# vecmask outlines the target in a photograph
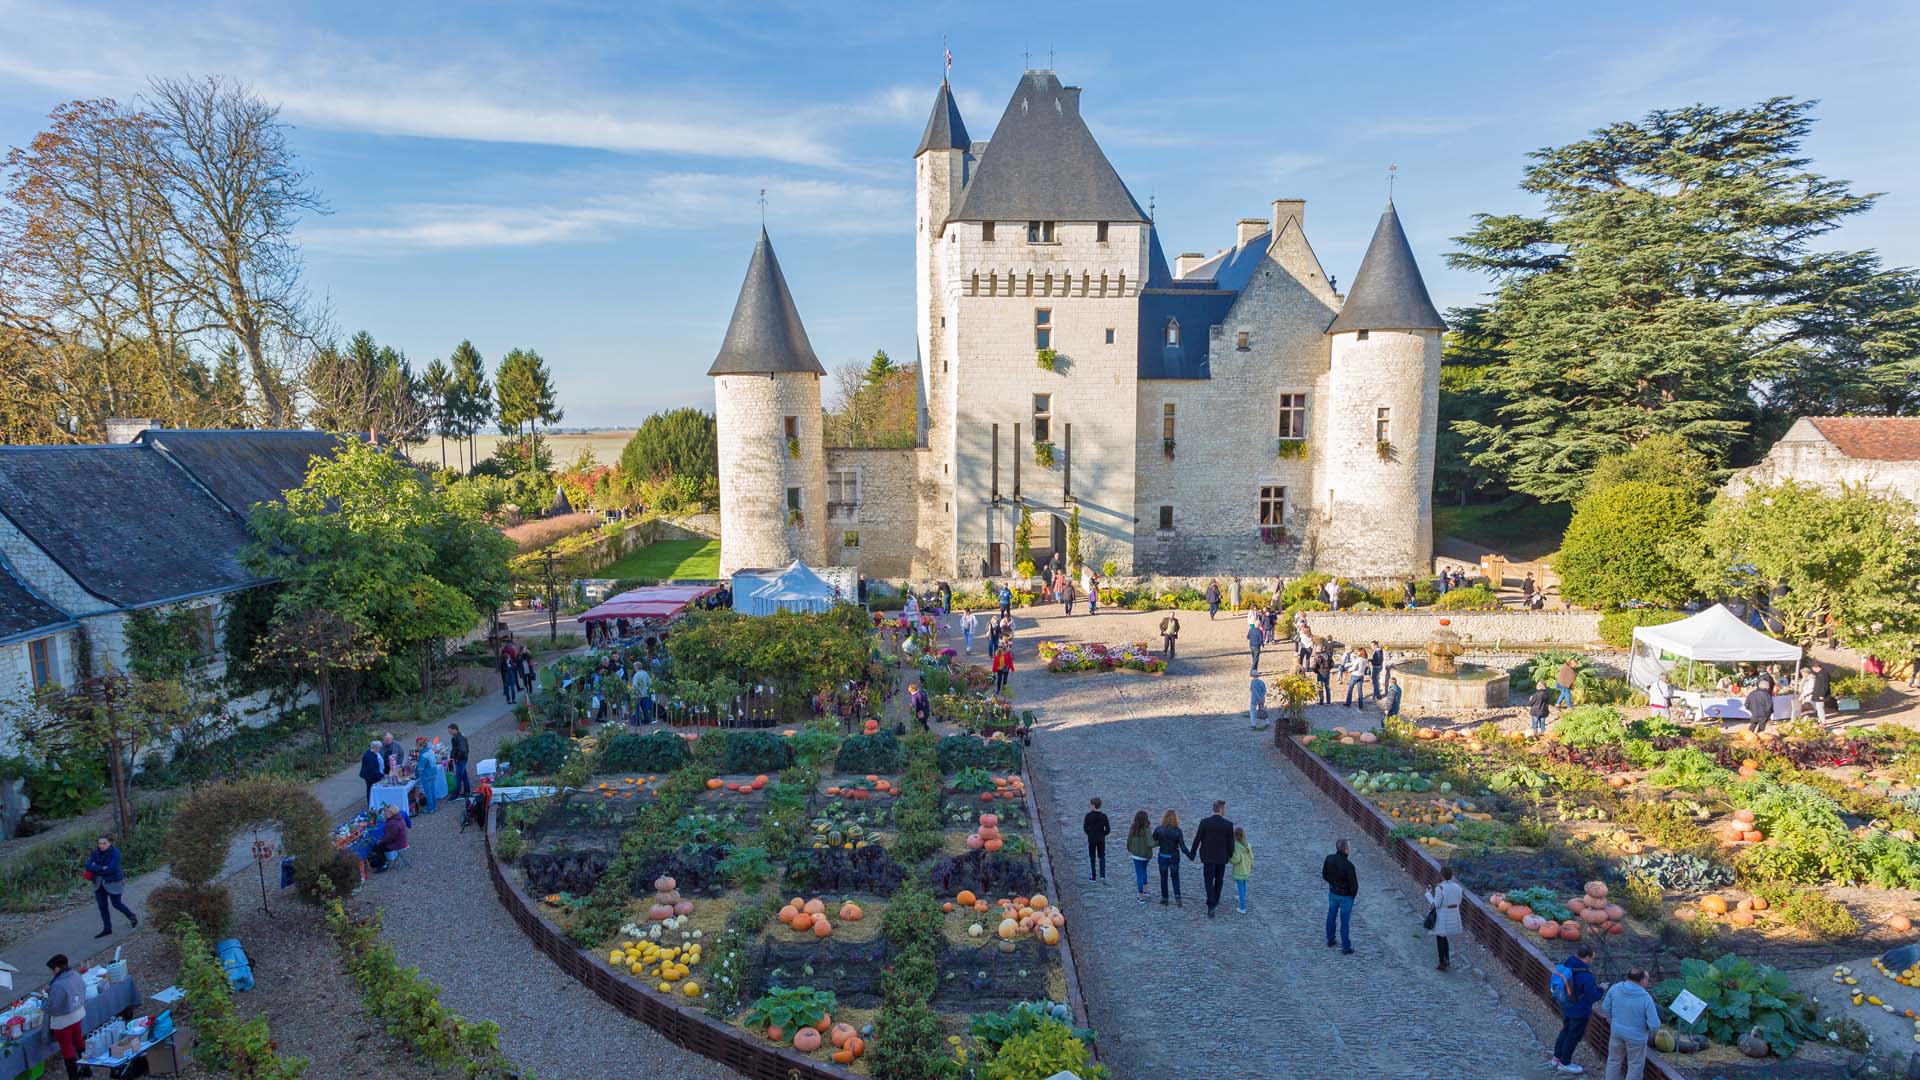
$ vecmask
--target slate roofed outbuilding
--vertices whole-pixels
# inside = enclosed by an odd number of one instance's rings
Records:
[[[1028,220],[1148,222],[1147,217],[1094,139],[1080,113],[1080,87],[1064,87],[1052,71],[1025,72],[981,157],[952,221],[1024,221]]]
[[[1160,289],[1145,289],[1140,293],[1138,339],[1138,379],[1210,379],[1210,327],[1222,324],[1238,294],[1206,287],[1204,283]],[[1177,343],[1167,342],[1169,323],[1178,323]]]
[[[757,242],[721,348],[707,375],[797,373],[826,374],[809,340],[764,226]]]
[[[1363,330],[1446,330],[1446,325],[1431,300],[1391,200],[1380,219],[1343,306],[1327,328],[1329,334]]]
[[[296,430],[185,430],[149,429],[141,434],[140,441],[159,450],[192,476],[229,510],[244,520],[256,503],[281,501],[286,491],[302,485],[312,459],[330,457],[339,449],[341,436],[325,432]]]
[[[926,127],[914,156],[933,150],[970,149],[971,141],[947,81],[943,78]]]
[[[0,645],[42,637],[74,626],[75,622],[68,614],[54,606],[16,577],[4,558],[0,558]]]
[[[122,445],[0,447],[0,514],[90,593],[117,607],[135,608],[237,589],[259,581],[241,566],[237,555],[251,539],[243,522],[207,493],[181,468],[144,443]]]

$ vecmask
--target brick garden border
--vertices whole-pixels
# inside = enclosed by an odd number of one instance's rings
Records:
[[[1292,736],[1281,735],[1276,728],[1275,744],[1287,759],[1337,805],[1407,873],[1425,889],[1440,881],[1440,865],[1420,846],[1393,835],[1394,823],[1348,785],[1338,772]],[[1558,1012],[1548,986],[1555,963],[1530,942],[1513,933],[1511,921],[1463,886],[1462,922],[1465,929],[1500,959],[1515,977]],[[1610,1036],[1609,1020],[1595,1012],[1584,1039],[1604,1060]],[[1687,1080],[1683,1075],[1649,1047],[1644,1075],[1650,1080]]]
[[[626,1015],[646,1023],[676,1045],[712,1059],[753,1080],[860,1080],[859,1074],[818,1061],[789,1048],[775,1046],[708,1015],[704,1010],[684,1005],[598,963],[593,955],[575,946],[498,863],[493,847],[497,813],[486,814],[483,837],[488,873],[501,904],[534,945],[569,976]],[[1041,874],[1055,897],[1061,896],[1047,851],[1034,792],[1035,779],[1028,765],[1030,747],[1024,747],[1021,770],[1027,791],[1025,804],[1033,829],[1035,851]],[[1088,1027],[1085,1004],[1079,988],[1069,932],[1059,950],[1071,1008],[1077,1026]],[[1090,1047],[1096,1062],[1098,1049]]]

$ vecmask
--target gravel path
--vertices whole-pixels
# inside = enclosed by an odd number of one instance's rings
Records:
[[[385,933],[404,963],[414,965],[441,987],[442,1000],[467,1019],[489,1019],[501,1026],[500,1046],[516,1064],[534,1069],[541,1078],[603,1078],[639,1076],[669,1080],[726,1080],[738,1074],[695,1053],[681,1049],[638,1020],[623,1015],[559,969],[537,951],[500,905],[486,871],[481,837],[474,827],[461,834],[459,809],[443,804],[440,813],[417,818],[407,862],[396,870],[373,876],[356,901],[383,908]],[[502,731],[489,730],[472,739],[474,760],[489,756]]]
[[[1159,613],[1113,613],[1064,619],[1049,611],[1030,627],[1021,619],[1016,702],[1039,711],[1034,760],[1037,790],[1100,1051],[1119,1077],[1514,1077],[1540,1073],[1556,1023],[1471,939],[1456,939],[1451,972],[1436,972],[1434,945],[1418,924],[1425,907],[1416,886],[1281,757],[1267,732],[1248,731],[1245,621],[1184,612],[1180,655],[1167,677],[1116,674],[1049,675],[1031,651],[1042,637],[1118,642],[1156,637]],[[1137,904],[1123,835],[1135,809],[1146,809],[1156,826],[1165,809],[1177,809],[1188,836],[1216,798],[1228,800],[1227,815],[1245,828],[1256,856],[1247,916],[1235,913],[1231,878],[1217,919],[1206,918],[1200,864],[1182,862],[1185,908],[1159,906],[1156,868],[1149,883],[1153,903]],[[1354,955],[1324,947],[1325,888],[1318,871],[1336,836],[1349,836],[1362,888],[1353,918]],[[1090,885],[1080,824],[1092,795],[1101,795],[1113,824],[1108,880]],[[1378,712],[1315,707],[1316,726],[1377,727]],[[1294,659],[1287,651],[1262,657],[1269,675]]]

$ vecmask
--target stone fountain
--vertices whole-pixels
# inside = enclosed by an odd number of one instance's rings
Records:
[[[1449,620],[1443,618],[1425,645],[1427,659],[1395,665],[1393,672],[1402,689],[1402,709],[1472,710],[1505,707],[1510,692],[1508,672],[1460,662],[1458,658],[1466,651],[1465,638],[1449,628]]]

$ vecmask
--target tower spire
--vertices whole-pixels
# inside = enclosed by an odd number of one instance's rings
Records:
[[[1447,326],[1432,302],[1393,204],[1388,202],[1355,277],[1344,306],[1328,327],[1329,334],[1366,330],[1445,330]]]

